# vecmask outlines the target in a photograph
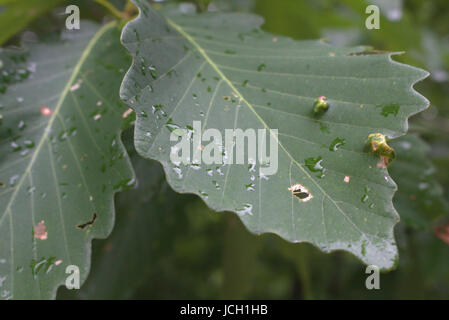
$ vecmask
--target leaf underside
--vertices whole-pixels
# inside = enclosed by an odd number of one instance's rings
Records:
[[[121,87],[121,98],[136,111],[135,146],[143,157],[159,160],[164,166],[169,183],[178,192],[199,194],[213,210],[237,212],[250,231],[257,233],[272,232],[291,242],[310,242],[324,251],[345,250],[351,252],[366,263],[388,269],[393,267],[398,257],[392,229],[399,219],[391,201],[396,187],[386,169],[377,167],[379,159],[364,150],[364,143],[370,133],[381,133],[391,138],[403,135],[407,130],[407,118],[427,107],[428,101],[412,89],[413,84],[427,76],[425,71],[394,62],[390,54],[364,53],[362,48],[337,48],[318,41],[297,41],[261,31],[262,19],[254,15],[233,13],[182,14],[170,7],[159,14],[143,1],[134,1],[141,11],[139,17],[127,24],[122,35],[122,42],[133,57],[133,63]],[[173,127],[188,128],[197,120],[202,121],[202,131],[211,127],[219,130],[224,138],[224,129],[278,129],[278,171],[274,176],[260,176],[258,162],[254,165],[175,165],[170,160],[171,147],[170,134]],[[312,113],[314,101],[319,96],[327,97],[330,110],[317,117]],[[293,195],[289,188],[297,184],[304,186],[314,198],[306,202]],[[319,170],[307,164],[306,159],[322,159]],[[336,149],[334,141],[343,141]]]
[[[128,108],[121,102],[117,94],[124,71],[119,67],[129,65],[129,58],[119,42],[120,31],[115,25],[110,24],[101,28],[84,20],[82,30],[63,33],[63,40],[55,44],[29,44],[27,50],[0,50],[0,59],[3,63],[0,100],[0,290],[2,299],[46,299],[55,297],[57,287],[68,277],[65,271],[68,265],[79,266],[82,283],[89,273],[91,239],[95,237],[106,237],[112,229],[114,218],[113,195],[132,181],[133,175],[129,160],[120,139],[123,112]]]

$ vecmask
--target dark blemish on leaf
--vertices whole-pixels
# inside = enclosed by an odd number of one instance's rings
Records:
[[[267,67],[266,66],[265,64],[261,64],[257,67],[257,71],[260,72]]]
[[[236,54],[236,51],[227,49],[227,50],[224,51],[225,54],[229,54],[232,55]]]
[[[83,229],[84,229],[89,226],[92,226],[95,222],[97,218],[97,213],[95,212],[94,211],[92,219],[89,221],[85,223],[78,225],[77,224],[77,228],[82,230]]]
[[[365,240],[363,240],[361,246],[361,252],[362,256],[365,256],[366,254],[366,247],[367,241]]]

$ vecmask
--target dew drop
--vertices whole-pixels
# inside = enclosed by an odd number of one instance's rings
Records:
[[[208,193],[205,192],[201,190],[198,191],[201,196],[206,199],[208,199]]]
[[[330,145],[329,148],[330,151],[337,151],[341,146],[345,145],[345,139],[342,139],[337,137],[337,138],[334,139]]]
[[[244,203],[243,208],[239,208],[235,209],[236,212],[239,216],[250,215],[252,216],[253,215],[252,211],[253,207],[251,204],[245,204]]]
[[[250,184],[246,184],[245,187],[247,191],[253,191],[257,190],[255,188],[255,184],[253,183],[248,183]]]
[[[323,160],[321,156],[319,156],[316,158],[311,157],[306,159],[305,160],[305,164],[308,169],[312,172],[316,172],[320,173],[316,176],[322,179],[325,175],[326,169],[324,168],[322,164]]]
[[[217,190],[221,189],[220,185],[216,182],[218,181],[213,180],[212,183],[215,187]]]

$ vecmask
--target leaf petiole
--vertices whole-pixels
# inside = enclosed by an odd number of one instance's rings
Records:
[[[123,13],[116,8],[115,6],[108,2],[108,0],[93,0],[104,7],[113,15],[118,19],[123,19],[124,17]]]

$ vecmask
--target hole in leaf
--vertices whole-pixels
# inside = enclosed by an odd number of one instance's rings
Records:
[[[297,197],[300,201],[305,202],[306,202],[312,199],[313,197],[313,195],[309,192],[307,188],[306,188],[300,184],[296,184],[287,189],[290,191],[291,191],[293,196]]]

